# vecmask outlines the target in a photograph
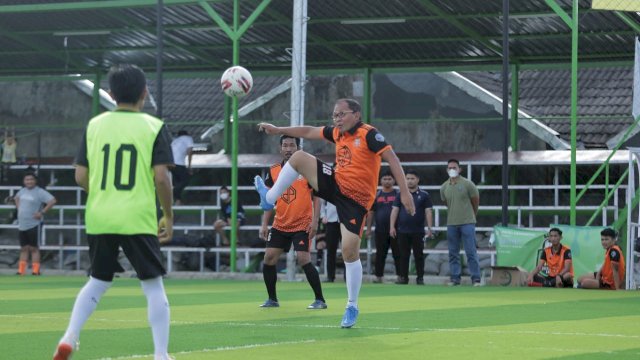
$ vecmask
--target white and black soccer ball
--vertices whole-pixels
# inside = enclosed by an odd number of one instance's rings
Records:
[[[223,74],[221,78],[221,88],[225,94],[231,97],[241,98],[249,94],[253,86],[253,81],[251,73],[248,70],[241,66],[234,66],[227,69]]]

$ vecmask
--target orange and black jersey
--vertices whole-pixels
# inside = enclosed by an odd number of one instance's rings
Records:
[[[312,221],[313,211],[313,190],[304,177],[299,176],[287,190],[280,196],[275,205],[275,217],[272,227],[283,232],[290,232],[307,231]],[[265,181],[266,186],[272,187],[278,177],[284,163],[278,164],[274,164],[270,169]]]
[[[546,262],[548,269],[548,276],[552,277],[556,277],[564,268],[566,261],[572,261],[572,257],[570,248],[560,243],[560,250],[556,253],[553,252],[553,247],[545,248],[540,257],[540,260],[544,260]],[[570,268],[570,272],[573,276],[573,264],[571,264]]]
[[[620,283],[624,285],[626,268],[625,267],[625,260],[623,255],[619,246],[613,245],[606,250],[605,256],[604,263],[601,269],[601,283],[609,285],[613,289],[615,289],[614,276],[612,267],[614,262],[618,264],[618,272]]]
[[[339,129],[332,126],[322,127],[322,134],[324,138],[336,144],[335,179],[341,193],[361,205],[366,209],[370,209],[375,197],[381,162],[381,154],[392,147],[386,143],[384,136],[377,131],[373,126],[359,122],[350,130],[340,134]]]

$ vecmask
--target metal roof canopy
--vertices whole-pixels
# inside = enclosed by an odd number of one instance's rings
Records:
[[[308,69],[346,68],[411,67],[433,66],[448,70],[454,66],[499,65],[502,56],[501,1],[432,0],[326,0],[310,2],[308,12]],[[25,5],[17,1],[3,0],[0,4],[0,45],[3,55],[0,59],[0,75],[35,75],[86,74],[104,70],[114,63],[134,63],[151,72],[156,68],[156,0],[58,1],[34,0]],[[232,46],[228,24],[233,20],[233,0],[164,0],[164,45],[162,63],[163,71],[216,71],[232,65]],[[569,63],[571,56],[571,32],[566,11],[571,8],[571,0],[510,0],[510,61],[524,66],[542,66],[546,63]],[[239,8],[243,34],[240,39],[242,64],[250,69],[271,71],[290,69],[291,64],[292,8],[291,0],[272,0],[257,14],[253,11],[265,1],[242,0]],[[634,12],[600,11],[591,9],[590,1],[580,0],[579,4],[580,30],[580,61],[632,62],[634,36],[640,29],[640,16]]]

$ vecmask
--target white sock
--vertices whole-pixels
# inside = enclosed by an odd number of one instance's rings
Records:
[[[362,282],[363,270],[360,258],[354,262],[349,263],[345,262],[346,279],[346,283],[348,294],[348,301],[347,306],[353,306],[358,307],[358,301],[359,293],[361,286]]]
[[[147,299],[148,309],[148,320],[152,330],[155,353],[155,358],[164,358],[168,356],[169,329],[170,321],[170,311],[168,302],[163,285],[162,277],[158,277],[152,279],[141,281],[142,288]]]
[[[110,282],[99,280],[90,276],[88,281],[80,291],[76,298],[71,315],[68,327],[61,341],[75,346],[83,326],[89,318],[96,308],[102,296],[108,289],[112,283]]]
[[[266,193],[266,199],[270,204],[274,204],[284,191],[296,180],[299,175],[299,173],[294,170],[292,166],[287,162],[282,169],[279,174],[277,180],[271,189]]]

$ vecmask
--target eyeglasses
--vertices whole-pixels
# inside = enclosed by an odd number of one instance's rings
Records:
[[[346,114],[350,113],[354,113],[354,111],[342,111],[338,113],[333,113],[332,115],[332,119],[343,119],[346,115]]]

